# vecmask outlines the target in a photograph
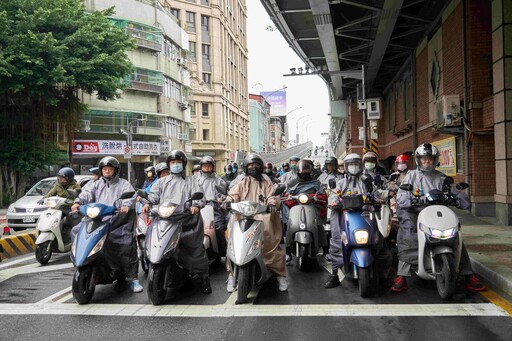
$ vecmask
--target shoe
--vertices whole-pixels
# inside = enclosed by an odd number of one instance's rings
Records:
[[[212,289],[210,284],[209,277],[210,276],[206,275],[202,278],[201,283],[201,292],[204,294],[210,294],[212,293]]]
[[[288,287],[288,282],[286,277],[284,276],[277,276],[277,280],[279,285],[279,291],[283,292],[287,291]]]
[[[233,275],[229,275],[227,281],[227,290],[230,294],[231,293],[237,290],[235,282]]]
[[[408,289],[408,284],[407,286],[406,278],[402,276],[397,276],[394,281],[392,286],[391,287],[391,291],[395,292],[399,292],[404,291]]]
[[[133,279],[131,283],[131,290],[135,293],[139,293],[143,291],[143,287],[142,286],[137,279]]]
[[[469,275],[465,277],[466,284],[465,288],[468,290],[478,292],[487,290],[487,287],[474,275]]]
[[[290,254],[286,254],[286,256],[285,260],[287,265],[289,265],[291,263],[292,259],[292,255]]]
[[[337,274],[332,274],[326,282],[325,281],[324,287],[327,288],[333,288],[341,285],[339,278]]]
[[[331,258],[329,254],[327,253],[328,254],[323,254],[323,257],[325,261],[330,262],[331,262]]]

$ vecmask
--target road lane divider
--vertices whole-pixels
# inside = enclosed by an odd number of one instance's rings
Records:
[[[34,252],[36,247],[35,243],[37,236],[37,231],[35,230],[30,232],[7,236],[0,239],[0,243],[2,251],[1,255],[2,259],[6,258],[10,258],[32,252]]]

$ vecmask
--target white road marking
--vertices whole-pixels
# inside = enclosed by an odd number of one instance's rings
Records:
[[[59,302],[62,298],[68,296],[71,291],[71,289],[73,288],[69,287],[58,292],[39,301],[35,304],[43,304],[55,302]]]
[[[47,272],[56,270],[60,270],[69,268],[73,268],[73,264],[69,263],[54,265],[47,265],[43,266],[38,263],[34,263],[14,268],[9,268],[4,270],[0,270],[0,283],[10,278],[20,274],[29,274],[34,273]]]
[[[445,304],[388,304],[336,305],[253,305],[249,304],[228,306],[224,304],[216,305],[165,305],[159,306],[135,304],[92,304],[86,305],[70,304],[0,304],[0,315],[67,315],[112,316],[157,317],[221,317],[306,316],[374,316],[378,317],[387,316],[492,316],[509,317],[507,312],[491,303]]]
[[[31,254],[31,255],[23,257],[19,256],[19,258],[17,257],[16,256],[16,260],[10,261],[5,262],[0,265],[0,269],[10,267],[19,263],[24,262],[31,259],[35,259],[35,258],[34,254]]]

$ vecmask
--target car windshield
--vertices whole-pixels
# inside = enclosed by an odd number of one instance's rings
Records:
[[[50,191],[50,189],[52,189],[56,182],[56,179],[46,179],[40,181],[29,190],[26,194],[26,196],[39,196],[44,195]]]

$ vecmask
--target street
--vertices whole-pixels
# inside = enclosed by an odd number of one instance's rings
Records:
[[[145,339],[154,338],[194,340],[232,340],[242,338],[248,340],[277,339],[286,340],[332,340],[336,339],[355,340],[374,338],[385,340],[435,340],[451,337],[462,340],[509,340],[512,330],[512,321],[508,313],[478,294],[466,294],[461,287],[449,303],[440,299],[433,283],[424,284],[417,279],[412,279],[408,292],[393,294],[383,288],[369,300],[359,297],[357,282],[345,279],[340,287],[329,289],[322,288],[331,265],[318,256],[318,265],[309,272],[299,272],[295,260],[288,266],[290,286],[287,293],[278,292],[276,280],[267,282],[262,288],[251,293],[249,303],[244,305],[235,305],[236,293],[230,294],[225,289],[226,274],[223,265],[211,269],[212,295],[203,295],[197,290],[167,295],[165,305],[155,307],[149,303],[146,291],[137,295],[127,288],[118,293],[113,285],[97,286],[91,305],[77,305],[71,295],[71,283],[74,270],[68,254],[55,255],[47,266],[40,266],[32,255],[19,256],[0,264],[0,308],[2,339],[9,340],[34,339]],[[139,275],[142,285],[146,284],[146,275],[141,271]]]

